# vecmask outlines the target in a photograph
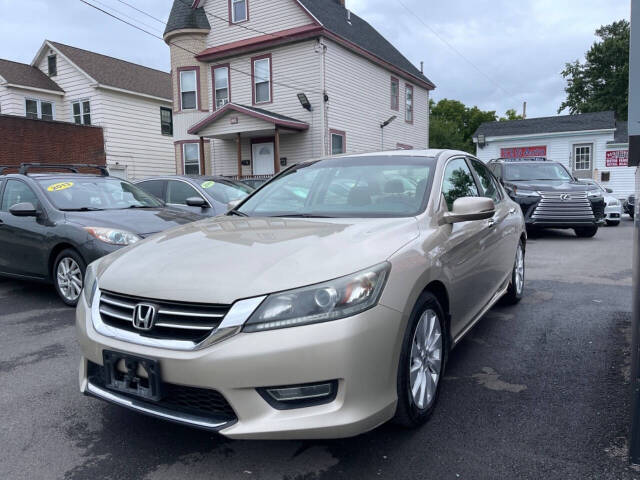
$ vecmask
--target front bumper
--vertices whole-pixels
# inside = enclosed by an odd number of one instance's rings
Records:
[[[589,200],[592,215],[586,216],[572,216],[569,212],[565,213],[561,209],[543,216],[536,216],[537,209],[542,199],[541,197],[524,197],[516,195],[509,195],[513,200],[520,205],[527,227],[555,228],[577,228],[600,224],[604,222],[605,218],[605,202],[601,197],[593,200]]]
[[[609,205],[606,206],[604,212],[605,216],[605,220],[612,222],[618,221],[622,218],[623,209],[622,205],[618,204],[618,205],[609,206]]]
[[[394,415],[397,401],[396,374],[402,334],[406,320],[401,313],[381,305],[354,316],[330,322],[256,333],[242,333],[206,348],[194,351],[176,351],[138,345],[100,335],[94,328],[86,302],[82,296],[76,312],[76,326],[82,353],[79,376],[80,388],[82,392],[145,414],[188,425],[215,430],[228,437],[238,439],[304,439],[349,437],[368,431],[385,422]],[[215,390],[224,397],[235,413],[234,421],[219,422],[215,417],[185,417],[181,412],[168,411],[151,402],[128,398],[91,383],[88,372],[90,363],[102,365],[102,352],[106,349],[158,360],[163,383]],[[328,380],[338,380],[338,390],[335,399],[326,404],[286,410],[276,410],[259,394],[256,388],[322,382]]]

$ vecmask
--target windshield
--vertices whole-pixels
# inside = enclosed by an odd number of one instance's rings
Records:
[[[215,200],[225,204],[232,201],[242,199],[249,195],[254,189],[244,184],[221,180],[205,179],[199,185]]]
[[[508,181],[521,181],[544,180],[559,180],[568,181],[572,178],[562,165],[554,163],[541,163],[515,164],[511,164],[505,165],[505,170],[504,179]]]
[[[264,186],[237,209],[238,214],[250,216],[349,217],[396,217],[413,216],[424,210],[430,189],[435,162],[434,158],[389,156],[391,157],[356,157],[324,160],[300,164],[290,169]]]
[[[65,211],[101,210],[110,210],[132,208],[154,208],[163,206],[162,202],[127,181],[111,177],[58,177],[54,179],[43,179],[38,181],[46,195],[56,208]]]

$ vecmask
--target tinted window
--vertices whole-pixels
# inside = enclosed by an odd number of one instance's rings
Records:
[[[7,211],[15,204],[27,202],[32,203],[37,208],[39,204],[36,194],[23,182],[15,180],[8,180],[2,198],[2,204],[0,208],[3,211]]]
[[[186,199],[192,197],[196,197],[201,198],[201,197],[194,188],[185,182],[172,180],[174,181],[168,181],[167,190],[167,202],[173,204],[177,204],[186,205]]]
[[[501,198],[497,184],[497,182],[487,167],[483,164],[477,161],[471,161],[471,165],[477,174],[480,181],[481,196],[493,199],[497,203]]]
[[[462,197],[474,196],[478,196],[478,191],[474,179],[468,166],[464,159],[460,158],[449,162],[445,170],[442,192],[446,200],[449,210],[451,210],[455,200]]]
[[[163,187],[164,181],[160,180],[149,180],[151,181],[146,181],[138,183],[137,186],[141,188],[148,193],[160,199],[163,199]]]
[[[504,179],[510,181],[552,180],[571,180],[571,177],[567,171],[562,165],[555,163],[550,163],[541,162],[537,163],[533,163],[513,164],[505,165],[505,170]]]

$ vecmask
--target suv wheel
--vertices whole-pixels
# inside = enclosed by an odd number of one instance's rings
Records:
[[[525,281],[525,248],[521,239],[517,247],[516,256],[510,282],[506,293],[503,298],[503,302],[506,304],[513,304],[517,303],[522,299]]]
[[[82,290],[85,271],[86,267],[85,263],[81,257],[75,250],[69,249],[64,249],[57,257],[53,265],[52,276],[56,290],[63,302],[70,306],[75,306],[77,303]]]
[[[397,386],[398,404],[394,421],[403,426],[412,428],[420,426],[430,418],[437,402],[447,354],[448,343],[444,320],[444,313],[436,297],[431,292],[424,292],[419,298],[406,328],[397,376]]]
[[[590,238],[596,235],[598,228],[597,226],[590,226],[588,227],[576,228],[574,229],[576,236],[583,238]]]

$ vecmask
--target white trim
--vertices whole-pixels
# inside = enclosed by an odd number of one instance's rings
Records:
[[[200,147],[198,142],[189,142],[187,143],[183,143],[182,146],[182,160],[183,172],[182,170],[183,175],[187,175],[186,170],[186,154],[185,149],[186,145],[196,145],[197,147],[198,156],[197,160],[198,170],[198,174],[196,175],[202,175],[201,168],[200,150],[199,146]]]
[[[197,66],[199,67],[182,70],[178,72],[178,88],[180,112],[199,111],[200,101],[200,86],[198,81],[199,77],[198,70],[201,67]],[[184,108],[183,103],[183,99],[182,95],[184,91],[183,88],[184,83],[182,79],[182,75],[186,73],[193,73],[194,77],[195,106],[192,108]]]
[[[272,71],[272,66],[271,57],[264,57],[264,58],[253,59],[252,71],[253,73],[253,87],[254,91],[253,100],[256,105],[261,104],[266,104],[272,102]],[[266,82],[258,82],[262,84],[267,82],[269,87],[268,92],[268,99],[266,100],[258,101],[257,94],[258,77],[256,73],[256,63],[259,62],[265,61],[265,59],[268,63],[268,78]]]
[[[66,61],[80,72],[92,82],[96,84],[99,83],[86,72],[77,65],[61,52],[46,39],[43,44],[40,48],[30,65],[37,68],[37,64],[40,57],[45,48],[45,46],[55,51],[59,55],[65,59]]]
[[[300,0],[296,0],[298,4],[307,14],[313,18],[318,25],[323,26],[323,25],[313,13],[309,10],[302,4]]]
[[[249,16],[248,5],[247,0],[230,0],[231,4],[230,21],[233,24],[241,23],[249,20]],[[234,10],[235,3],[241,3],[239,2],[244,2],[245,8],[245,18],[241,20],[237,21],[234,14],[235,12],[235,8]]]
[[[175,36],[184,34],[195,35],[199,34],[206,35],[210,32],[210,29],[187,28],[183,29],[173,30],[167,33],[163,37],[165,43],[169,43],[171,38]]]
[[[90,126],[93,124],[91,101],[91,98],[80,98],[82,99],[71,100],[71,122],[77,125]],[[84,117],[85,113],[84,112],[83,105],[85,102],[89,102],[89,114],[91,121],[88,125],[84,121]],[[79,103],[80,107],[80,123],[75,123],[74,105]]]
[[[29,118],[31,117],[27,117],[27,113],[26,104],[27,101],[32,101],[36,102],[37,106],[37,119],[42,120],[42,102],[46,103],[51,104],[52,108],[52,121],[56,121],[56,110],[54,101],[46,100],[41,99],[33,97],[28,97],[24,96],[24,105],[25,117]]]
[[[95,84],[94,87],[96,88],[110,90],[115,91],[121,93],[126,93],[131,95],[143,97],[171,104],[173,103],[173,100],[142,93],[119,88],[105,85],[103,84]]]
[[[308,124],[304,122],[292,119],[288,120],[285,120],[281,118],[276,117],[276,116],[265,113],[253,111],[252,109],[233,103],[234,106],[249,112],[263,116],[265,116],[281,122],[296,123],[300,125],[301,126],[307,126]]]
[[[7,83],[2,86],[21,89],[26,90],[35,91],[35,92],[51,94],[60,96],[64,96],[65,92],[56,91],[34,87],[23,85]]]
[[[583,135],[600,134],[611,133],[616,131],[615,127],[610,129],[585,130],[558,132],[552,132],[533,134],[514,135],[496,136],[485,136],[485,141],[487,142],[503,141],[518,140],[532,138],[558,137]],[[477,136],[473,137],[473,142],[477,144]]]

